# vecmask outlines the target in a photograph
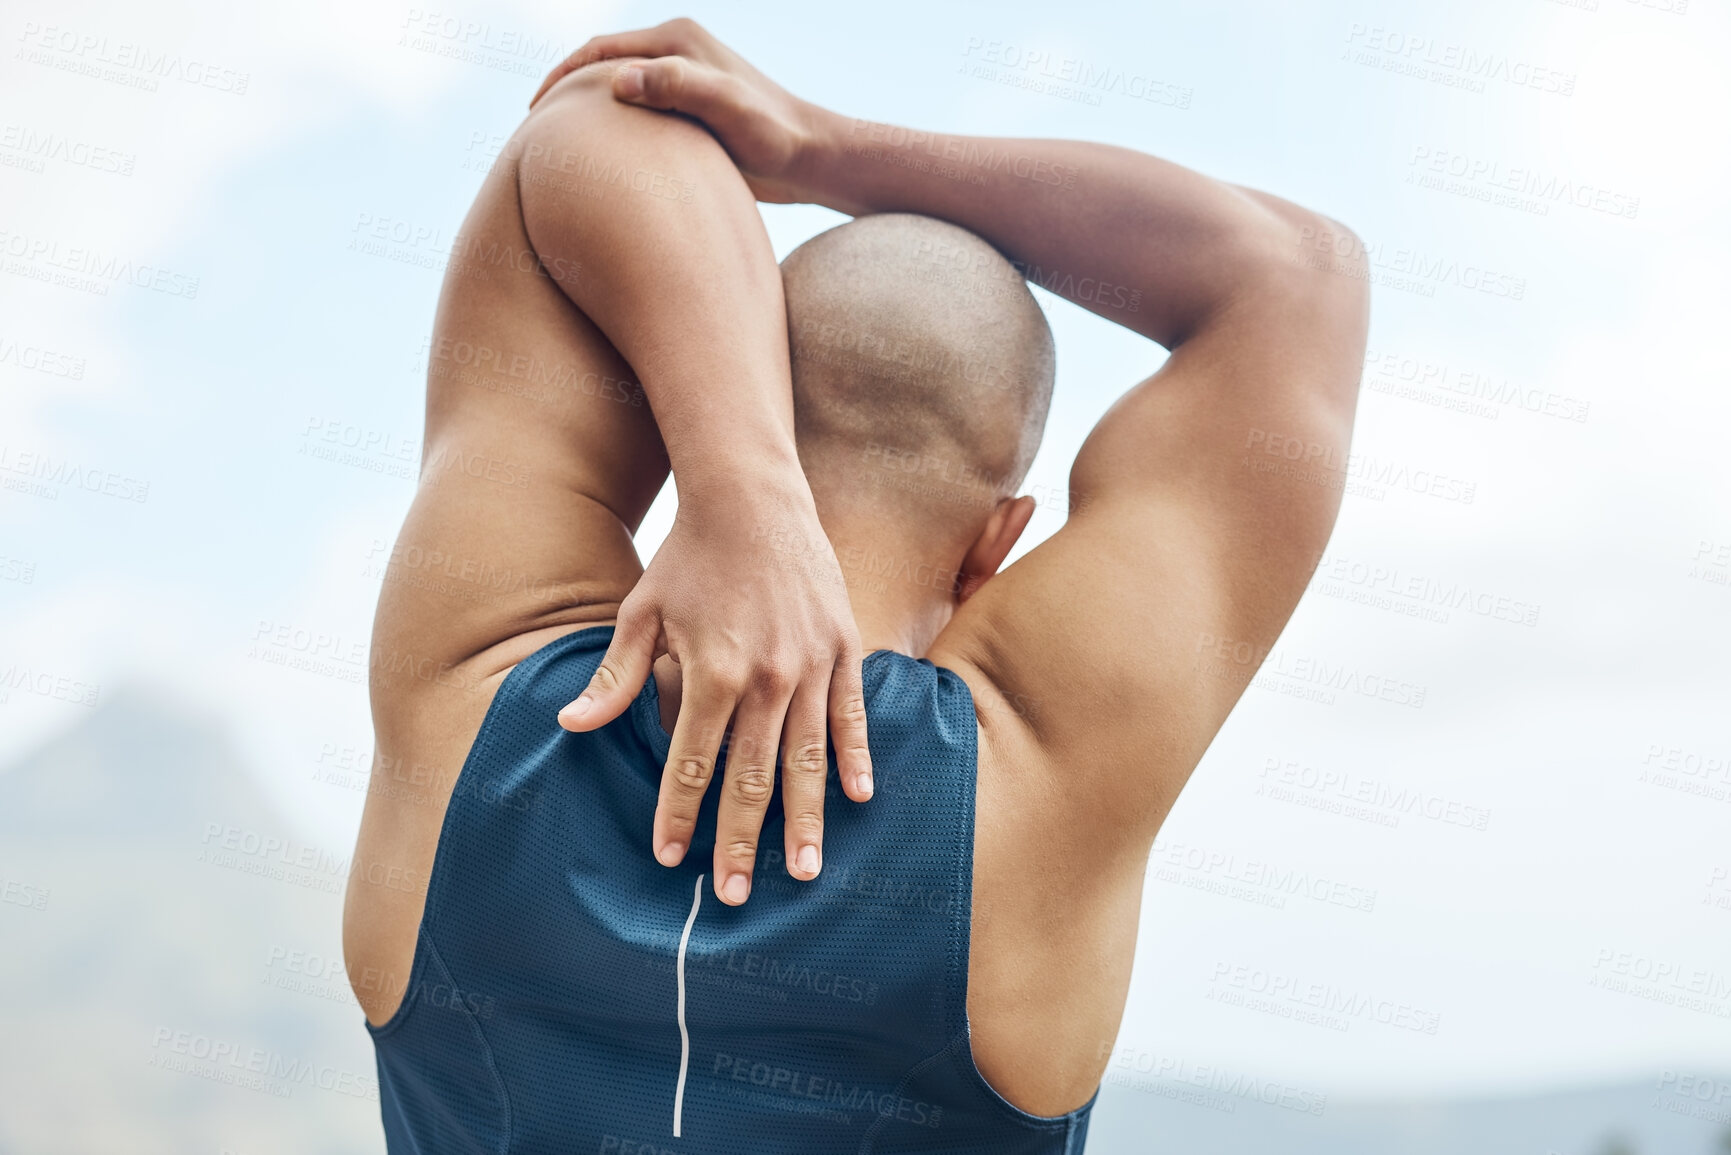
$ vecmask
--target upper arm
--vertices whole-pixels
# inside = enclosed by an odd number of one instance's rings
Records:
[[[537,125],[525,124],[487,175],[453,245],[427,347],[426,422],[420,482],[386,566],[374,631],[372,677],[376,716],[397,712],[391,704],[440,697],[440,687],[416,671],[444,671],[444,685],[483,679],[527,655],[552,631],[611,620],[642,571],[630,537],[669,474],[666,453],[639,376],[605,333],[564,291],[558,274],[585,264],[586,250],[567,236],[531,238],[515,158],[556,120],[544,110]],[[542,188],[536,212],[599,231],[606,203],[570,183],[561,190]]]
[[[669,416],[691,424],[729,403],[729,390],[715,385],[749,375],[786,382],[787,352],[780,274],[750,191],[714,138],[691,121],[615,102],[606,68],[589,68],[565,77],[522,123],[490,170],[453,247],[430,344],[424,478],[387,571],[374,638],[388,653],[418,651],[445,663],[476,663],[489,672],[519,659],[550,629],[611,619],[642,571],[629,537],[668,475]],[[677,414],[651,409],[658,385],[672,377],[697,384]],[[374,683],[393,693],[403,683],[375,662]],[[428,557],[438,557],[438,573],[425,572]]]
[[[1064,771],[1074,798],[1121,817],[1132,804],[1156,826],[1295,608],[1330,534],[1340,502],[1365,338],[1366,293],[1354,267],[1319,270],[1302,261],[1295,228],[1274,227],[1257,236],[1248,274],[1228,301],[1150,377],[1118,401],[1089,436],[1071,471],[1072,515],[1063,529],[986,585],[964,605],[939,642],[1016,707],[985,717],[981,724]]]

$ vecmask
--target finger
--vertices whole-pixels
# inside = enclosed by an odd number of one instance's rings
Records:
[[[835,668],[830,684],[828,704],[829,732],[835,749],[838,772],[845,793],[857,803],[871,799],[874,788],[862,678],[862,661],[856,644],[845,648]]]
[[[788,708],[783,733],[781,768],[783,807],[785,816],[784,845],[788,870],[793,877],[804,880],[814,879],[821,870],[824,805],[828,765],[825,729],[826,684],[822,675],[802,681]]]
[[[597,61],[628,56],[657,57],[690,50],[691,38],[676,20],[656,27],[594,37],[565,59],[550,72],[530,101],[531,109],[562,76]]]
[[[671,867],[682,861],[691,842],[698,812],[711,780],[722,739],[739,697],[737,689],[706,675],[699,669],[686,670],[682,698],[662,776],[652,835],[652,846],[658,862]]]
[[[564,729],[576,732],[594,730],[612,721],[627,709],[642,689],[652,666],[660,633],[659,614],[653,605],[634,606],[629,598],[621,608],[620,617],[606,655],[582,693],[559,712],[558,722]]]
[[[657,109],[685,112],[703,121],[736,101],[737,80],[714,68],[675,55],[631,63],[621,68],[613,78],[613,90],[616,98],[624,102]]]
[[[753,695],[736,711],[728,744],[726,765],[717,821],[714,863],[714,892],[725,904],[738,906],[749,896],[763,822],[774,790],[776,758],[791,687],[787,691]]]

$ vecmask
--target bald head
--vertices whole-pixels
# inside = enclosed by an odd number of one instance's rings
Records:
[[[995,249],[964,229],[920,215],[886,214],[859,218],[808,240],[782,262],[789,328],[798,450],[821,512],[915,518],[950,537],[982,525],[998,498],[1015,493],[1038,448],[1051,396],[1054,368],[1053,341],[1043,314],[1017,271]]]

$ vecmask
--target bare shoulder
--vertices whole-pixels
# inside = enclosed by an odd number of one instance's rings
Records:
[[[995,1088],[1023,1109],[1052,1115],[1081,1105],[1099,1084],[1127,999],[1149,847],[1254,669],[1201,661],[1202,639],[1250,630],[1277,633],[1304,582],[1296,572],[1275,583],[1269,607],[1248,612],[1227,573],[1236,563],[1186,507],[1092,510],[992,580],[967,602],[927,656],[960,675],[973,694],[979,730],[969,1006],[976,1063]]]
[[[964,605],[927,654],[935,664],[954,670],[972,691],[979,728],[969,1004],[975,1061],[988,1081],[1013,1104],[1039,1114],[1058,1114],[1082,1105],[1097,1087],[1129,993],[1147,853],[1156,832],[1229,705],[1230,691],[1197,680],[1180,653],[1215,605],[1214,592],[1181,557],[1192,546],[1180,519],[1162,533],[1134,532],[1114,519],[1079,518],[989,582]]]
[[[1194,657],[1198,638],[1232,631],[1236,607],[1216,577],[1221,550],[1184,511],[1155,507],[1131,511],[1089,510],[992,580],[964,605],[933,647],[932,659],[961,673],[975,695],[983,744],[1014,759],[1020,777],[1045,783],[1060,796],[1047,817],[1077,828],[1078,838],[1098,837],[1105,825],[1149,842],[1243,686],[1201,675]]]
[[[1220,638],[1243,644],[1259,659],[1271,649],[1298,603],[1334,526],[1342,495],[1367,324],[1362,287],[1355,278],[1294,267],[1275,239],[1266,239],[1239,293],[1173,351],[1161,369],[1126,391],[1090,434],[1071,471],[1072,514],[1061,529],[984,586],[961,607],[932,650],[976,671],[989,698],[1012,705],[989,721],[1028,753],[1031,771],[1061,777],[1069,811],[1150,842],[1186,780],[1255,673],[1255,661],[1221,664],[1200,660]]]

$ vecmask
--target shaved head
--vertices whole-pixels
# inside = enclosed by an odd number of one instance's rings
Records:
[[[948,537],[978,530],[999,498],[1014,494],[1038,449],[1050,401],[1054,372],[1053,340],[1044,315],[1015,268],[986,242],[960,227],[915,214],[865,216],[815,236],[781,263],[788,316],[798,451],[821,512],[913,518]]]

